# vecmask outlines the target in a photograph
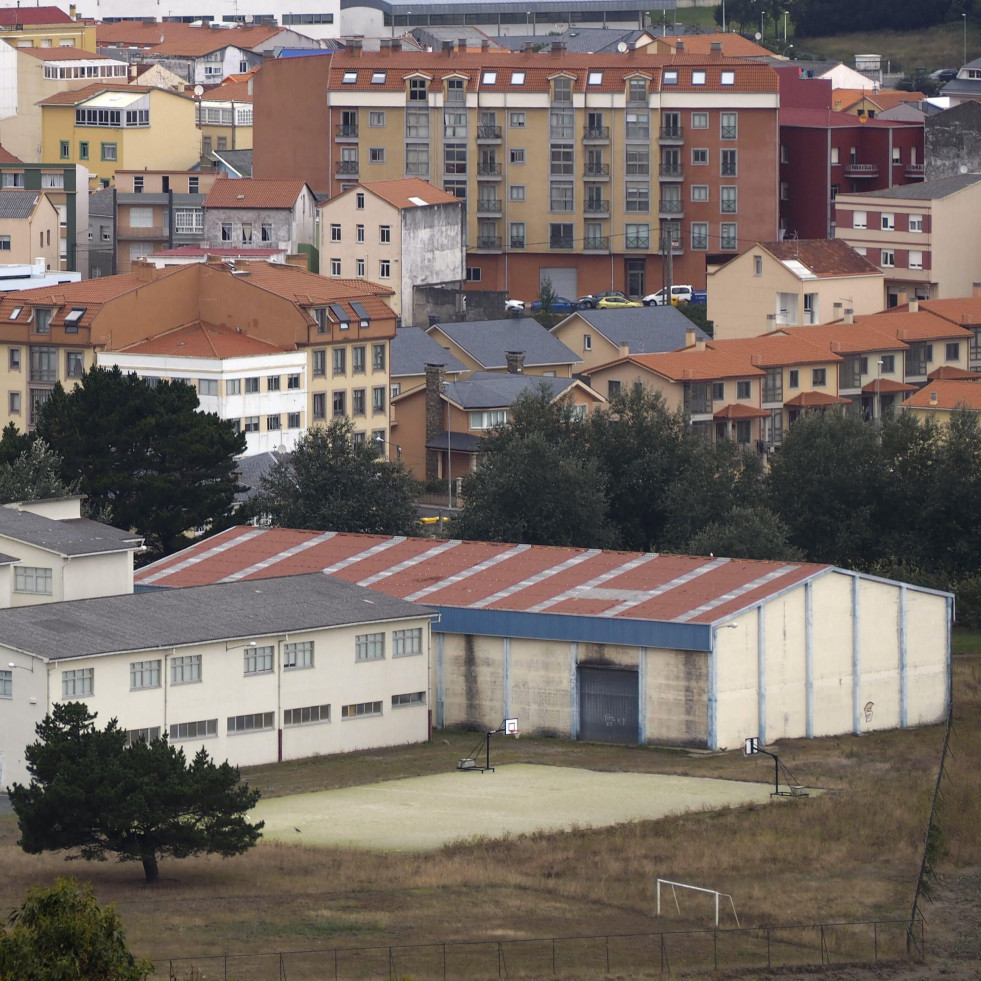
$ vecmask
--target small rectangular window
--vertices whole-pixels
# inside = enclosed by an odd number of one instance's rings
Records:
[[[16,565],[14,569],[14,592],[48,595],[52,595],[53,572],[51,568],[39,567],[31,567]]]
[[[374,701],[372,702],[355,703],[342,706],[342,720],[382,715],[382,701]]]
[[[175,741],[187,739],[197,739],[217,736],[217,718],[213,719],[174,724],[170,725],[170,741]]]
[[[62,699],[72,700],[93,695],[94,691],[94,668],[84,668],[62,671]]]
[[[361,662],[384,659],[385,651],[385,635],[381,632],[374,632],[358,635],[355,639],[355,658],[357,662]]]
[[[274,713],[270,712],[258,713],[227,717],[227,730],[228,734],[266,730],[272,729],[274,724]]]
[[[270,673],[274,670],[274,647],[270,645],[250,646],[245,648],[244,655],[244,675],[250,675]]]
[[[161,684],[161,659],[155,659],[130,663],[130,686],[131,690],[137,690],[149,688],[158,688]]]
[[[283,726],[293,726],[326,722],[330,722],[330,704],[324,704],[284,710]]]
[[[283,669],[288,670],[310,668],[314,667],[314,646],[312,641],[284,643],[283,648]]]
[[[170,663],[170,681],[171,685],[198,683],[202,681],[202,655],[185,655],[171,658]]]
[[[399,708],[414,705],[426,705],[426,693],[423,691],[393,695],[391,701],[393,708]]]

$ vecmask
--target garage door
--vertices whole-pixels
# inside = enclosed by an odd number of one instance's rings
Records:
[[[547,279],[551,280],[553,290],[557,296],[565,297],[574,301],[578,299],[577,282],[577,268],[540,268],[540,283]]]
[[[638,700],[638,673],[634,671],[581,667],[578,671],[580,699],[580,737],[583,741],[625,743],[637,743],[639,735]]]

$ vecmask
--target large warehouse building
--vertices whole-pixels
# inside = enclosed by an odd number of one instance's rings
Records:
[[[653,743],[717,749],[738,746],[749,735],[770,743],[782,738],[822,736],[933,723],[943,719],[948,708],[953,595],[821,565],[306,531],[241,527],[228,530],[139,571],[136,589],[178,587],[319,572],[437,610],[430,673],[430,706],[435,726],[470,725],[493,728],[505,717],[517,717],[523,732],[597,741]]]

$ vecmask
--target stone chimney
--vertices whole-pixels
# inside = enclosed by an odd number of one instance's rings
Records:
[[[427,443],[445,431],[447,411],[444,407],[442,396],[445,379],[445,366],[441,364],[427,364],[425,368],[425,434]],[[436,480],[439,476],[439,452],[427,449],[426,460],[426,480]]]
[[[508,351],[504,354],[506,355],[507,372],[510,374],[522,374],[525,358],[525,352],[521,351]]]
[[[688,326],[685,330],[685,346],[690,347],[694,346],[696,339],[696,332],[694,326]]]
[[[710,44],[710,53],[713,58],[720,58],[722,55],[722,42],[718,41],[712,41]]]
[[[981,282],[972,282],[972,297],[977,298],[981,297]]]
[[[630,351],[628,342],[621,342],[618,346],[618,354],[619,358],[625,358],[629,357]]]
[[[682,40],[678,40],[675,47],[676,53],[684,53],[686,49],[685,46],[685,42]]]
[[[854,311],[850,308],[846,308],[844,311],[844,323],[849,324],[854,324]]]
[[[908,303],[908,308],[910,313],[918,313],[919,309],[919,300],[915,297],[911,297]]]

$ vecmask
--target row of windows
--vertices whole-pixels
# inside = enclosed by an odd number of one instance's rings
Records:
[[[97,108],[87,109],[78,107],[75,111],[75,126],[122,127],[144,127],[149,126],[149,109],[129,109],[125,110]]]
[[[367,345],[355,345],[350,348],[351,374],[364,374],[367,370],[366,364]],[[347,374],[348,351],[347,347],[333,347],[331,351],[332,375],[337,376]],[[386,371],[386,344],[371,344],[371,372]],[[313,354],[313,376],[322,377],[326,375],[327,354],[326,349],[314,349]]]
[[[391,278],[391,259],[380,259],[378,262],[378,278],[385,280]],[[355,259],[355,278],[365,278],[367,275],[367,258],[360,257]],[[330,275],[333,277],[342,277],[342,259],[338,257],[332,257],[330,260]]]
[[[378,240],[380,244],[391,244],[391,225],[378,225]],[[342,240],[342,227],[340,223],[330,223],[330,241],[334,243],[340,243]],[[366,242],[366,226],[358,223],[355,227],[355,234],[356,242],[360,244]]]
[[[120,77],[125,78],[127,74],[127,66],[118,64],[70,65],[46,64],[44,68],[44,78],[49,79],[55,79],[59,80],[89,78],[94,79]]]
[[[100,159],[105,162],[116,162],[118,158],[117,144],[113,142],[100,142]],[[82,161],[90,160],[90,141],[78,141],[78,159]],[[63,139],[59,144],[59,157],[63,160],[71,160],[71,142]]]
[[[878,214],[878,222],[872,225],[884,231],[907,231],[911,233],[923,233],[923,214],[896,215],[895,213],[883,212]],[[868,213],[864,210],[854,210],[852,214],[852,228],[865,230],[868,226]],[[875,213],[873,213],[873,222],[875,222]]]
[[[245,394],[255,394],[261,392],[261,378],[257,376],[250,376],[243,379],[225,379],[224,386],[226,396]],[[198,395],[219,396],[219,379],[198,378],[196,384]],[[278,375],[266,376],[265,387],[266,392],[276,392],[282,390],[282,376]],[[286,390],[299,390],[302,386],[301,373],[291,373],[286,376],[287,381]]]
[[[260,222],[257,233],[254,222],[244,221],[236,225],[231,222],[221,222],[220,227],[220,238],[222,242],[228,243],[239,242],[243,244],[250,244],[256,241],[270,244],[273,240],[273,233],[272,224],[268,222]]]
[[[334,390],[331,396],[331,413],[335,418],[348,415],[348,392],[344,390]],[[371,414],[377,415],[386,413],[386,386],[377,386],[371,389]],[[366,415],[366,389],[358,389],[351,392],[351,414],[355,416]],[[313,417],[316,420],[326,419],[326,403],[327,393],[314,393],[312,401]]]
[[[582,237],[577,237],[575,224],[569,223],[549,222],[548,242],[528,242],[526,222],[509,222],[509,248],[518,249],[547,247],[551,249],[572,250],[578,248],[608,251],[620,248],[627,250],[650,250],[653,242],[657,245],[657,240],[652,238],[650,224],[626,222],[619,246],[604,230],[602,222],[586,220]],[[738,242],[738,228],[735,222],[723,222],[718,225],[717,239],[710,242],[710,224],[706,222],[690,222],[690,249],[697,251],[736,251]],[[497,236],[496,223],[478,222],[477,248],[496,249],[501,248],[501,239]],[[673,251],[679,251],[683,246],[676,226],[670,231]]]

